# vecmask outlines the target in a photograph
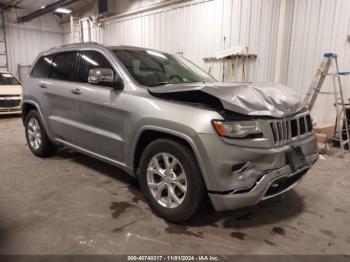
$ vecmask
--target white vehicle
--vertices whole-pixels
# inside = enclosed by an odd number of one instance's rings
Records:
[[[0,72],[0,115],[7,114],[21,114],[22,98],[23,90],[21,84],[11,73],[7,72]]]

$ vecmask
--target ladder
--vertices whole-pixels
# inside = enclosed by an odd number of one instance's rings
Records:
[[[0,69],[8,71],[8,64],[7,49],[6,36],[5,13],[4,9],[1,9],[0,13],[1,17],[0,22]]]
[[[79,17],[76,17],[70,16],[71,35],[71,39],[70,40],[72,44],[77,43],[82,43],[82,27],[81,22]]]
[[[350,152],[350,145],[349,122],[346,113],[346,106],[349,105],[344,102],[344,97],[341,82],[341,77],[348,76],[350,75],[350,72],[340,72],[338,63],[337,58],[337,54],[333,53],[325,53],[322,61],[316,72],[315,77],[311,84],[303,102],[310,112],[311,111],[319,94],[326,94],[334,96],[334,104],[336,111],[336,118],[334,134],[329,140],[338,141],[343,154],[345,151],[344,147],[347,143],[348,149]],[[332,76],[333,82],[333,92],[322,92],[321,89],[326,76]],[[334,60],[336,72],[334,73],[329,73],[329,70],[332,64]],[[345,134],[345,138],[343,138],[344,132]]]

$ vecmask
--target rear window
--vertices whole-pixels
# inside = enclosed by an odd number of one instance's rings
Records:
[[[17,80],[12,74],[8,73],[0,73],[0,85],[20,85],[20,84]]]
[[[40,58],[34,67],[31,74],[33,77],[44,78],[48,78],[50,70],[50,68],[53,63],[53,57],[51,56],[46,56]]]
[[[75,65],[77,54],[77,52],[64,52],[62,53],[57,53],[54,58],[52,62],[51,69],[49,76],[51,78],[59,80],[64,80],[69,81],[73,80],[75,73]]]

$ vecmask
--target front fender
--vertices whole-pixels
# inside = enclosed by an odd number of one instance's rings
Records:
[[[177,123],[177,129],[175,129],[158,125],[159,123],[155,124],[146,124],[136,129],[137,130],[129,142],[129,146],[126,146],[126,157],[127,165],[133,167],[135,166],[135,159],[136,149],[139,141],[143,133],[147,131],[154,131],[162,133],[166,135],[170,135],[181,139],[187,142],[193,151],[203,176],[203,178],[206,184],[209,181],[203,161],[201,151],[203,155],[203,150],[201,150],[201,142],[197,133],[194,129],[192,129],[187,126],[183,126],[179,128],[179,126]],[[161,120],[164,123],[169,121]],[[170,120],[169,122],[171,127]]]

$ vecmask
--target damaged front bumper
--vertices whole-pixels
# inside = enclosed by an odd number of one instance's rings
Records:
[[[307,136],[280,146],[270,147],[252,147],[251,145],[265,144],[264,139],[242,140],[231,142],[225,139],[222,139],[215,135],[200,134],[196,143],[199,147],[201,165],[209,196],[216,210],[223,210],[234,209],[254,205],[263,200],[280,194],[294,187],[311,167],[318,158],[318,151],[315,134],[311,133]],[[301,166],[296,167],[290,165],[287,154],[294,147],[298,147],[305,157],[305,163]]]
[[[306,157],[306,166],[292,173],[291,167],[287,165],[279,169],[268,172],[259,179],[250,189],[234,191],[225,194],[211,193],[209,195],[215,209],[218,211],[235,209],[247,206],[252,206],[263,200],[279,195],[291,189],[300,182],[306,173],[317,160],[318,156],[318,152],[314,154]]]

